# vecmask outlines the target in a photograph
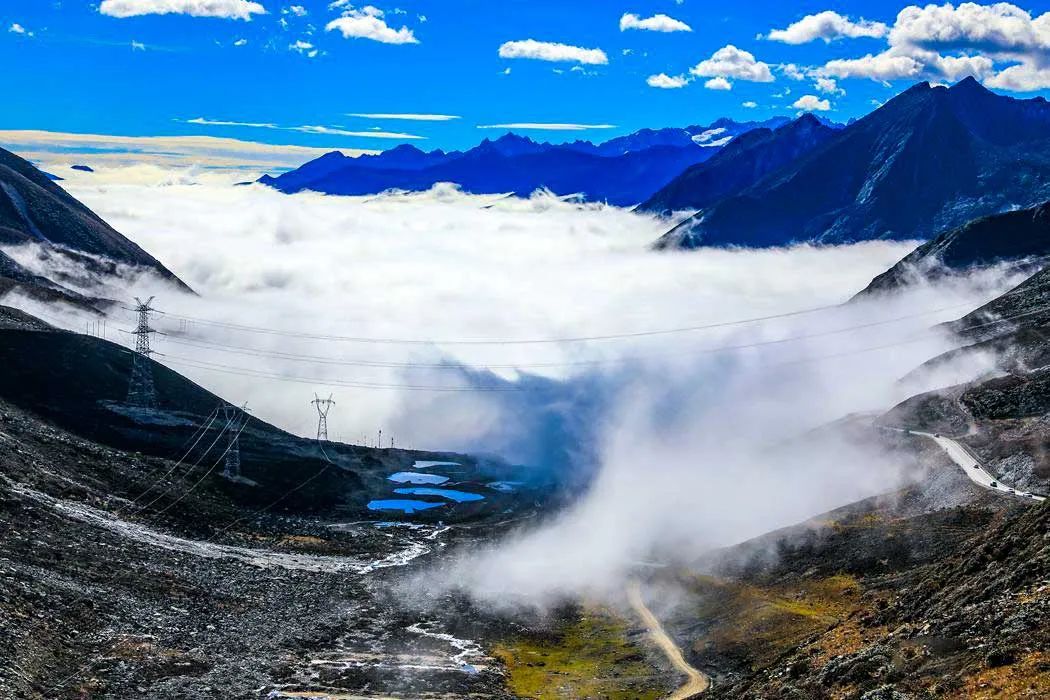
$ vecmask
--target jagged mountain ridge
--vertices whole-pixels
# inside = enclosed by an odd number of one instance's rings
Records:
[[[690,209],[703,209],[732,194],[746,190],[765,176],[791,163],[804,154],[829,140],[837,133],[837,129],[826,125],[815,117],[808,114],[775,129],[761,128],[750,131],[733,140],[710,159],[689,168],[640,206],[640,210],[663,214]]]
[[[453,182],[472,194],[510,193],[525,196],[542,187],[561,195],[581,194],[586,199],[627,206],[643,201],[689,166],[708,160],[740,134],[786,122],[787,118],[775,118],[765,122],[745,123],[721,120],[712,125],[672,129],[644,130],[597,145],[584,141],[561,144],[542,143],[510,133],[463,152],[423,151],[407,144],[373,156],[349,157],[335,151],[278,177],[265,176],[258,181],[288,194],[307,190],[339,195],[370,195],[393,189],[415,191],[426,190],[440,182]]]
[[[925,239],[978,217],[1050,200],[1050,105],[1043,99],[1017,100],[990,92],[970,77],[949,88],[921,83],[910,88],[864,118],[850,124],[829,141],[768,176],[748,190],[723,199],[666,234],[658,246],[668,248],[733,245],[767,247],[799,242],[839,243],[878,239]]]

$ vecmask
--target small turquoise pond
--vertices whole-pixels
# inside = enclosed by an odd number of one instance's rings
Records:
[[[400,488],[395,490],[395,493],[406,495],[429,496],[441,497],[461,503],[484,500],[484,496],[476,494],[448,489],[426,488]]]
[[[436,474],[432,474],[412,472],[398,472],[388,477],[388,480],[398,483],[439,485],[448,481],[449,477]]]
[[[367,506],[369,510],[377,511],[390,510],[397,510],[409,514],[434,508],[443,506],[445,504],[415,500],[389,499],[391,500],[372,500]]]

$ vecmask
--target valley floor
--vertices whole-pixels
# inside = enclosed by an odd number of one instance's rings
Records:
[[[501,532],[502,525],[389,524],[366,521],[345,523],[277,516],[252,517],[207,490],[176,518],[156,522],[113,493],[135,492],[168,462],[109,449],[66,434],[9,405],[0,405],[0,606],[6,623],[0,629],[0,696],[7,698],[182,698],[517,697],[517,693],[546,695],[553,678],[536,674],[535,652],[547,657],[561,696],[660,697],[677,682],[659,651],[646,645],[642,626],[608,610],[566,608],[553,619],[533,626],[481,613],[458,596],[434,591],[408,603],[400,585],[436,557]],[[238,523],[213,541],[199,535],[203,523]]]

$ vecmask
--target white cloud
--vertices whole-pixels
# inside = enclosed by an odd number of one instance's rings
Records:
[[[288,46],[290,51],[296,52],[311,58],[315,58],[320,52],[310,43],[302,40],[298,40]]]
[[[770,31],[766,38],[770,40],[794,45],[807,43],[817,40],[823,40],[826,44],[838,39],[863,37],[878,38],[886,36],[889,28],[883,23],[863,20],[854,21],[833,11],[824,11],[813,15],[809,15],[783,29]]]
[[[336,127],[318,125],[284,126],[271,123],[218,120],[208,119],[200,117],[187,120],[186,123],[205,126],[239,127],[269,129],[323,135],[332,135],[365,138],[404,140],[421,140],[427,138],[418,135],[396,132],[390,132],[379,129],[364,131],[354,131]]]
[[[793,63],[781,64],[777,67],[788,79],[801,81],[807,77],[807,70]]]
[[[351,8],[345,11],[343,16],[329,22],[326,26],[326,31],[340,31],[344,38],[364,38],[382,43],[399,45],[420,43],[410,28],[403,26],[396,30],[389,26],[384,18],[384,12],[373,6],[369,5],[359,9]]]
[[[238,47],[242,47],[248,44],[248,40],[243,38],[236,40],[233,44],[233,46]]]
[[[195,118],[186,120],[186,123],[198,125],[215,126],[240,127],[279,129],[278,125],[271,123],[251,122],[220,120],[215,120],[202,117]]]
[[[0,141],[6,148],[43,165],[68,164],[90,159],[92,165],[99,164],[124,167],[141,164],[167,167],[187,168],[192,166],[213,169],[259,172],[295,167],[334,149],[286,145],[279,145],[208,136],[142,137],[36,131],[0,131]],[[371,150],[339,148],[349,156],[376,152]]]
[[[643,19],[638,14],[626,13],[621,17],[619,25],[621,31],[636,30],[643,30],[668,33],[681,31],[688,32],[693,31],[688,24],[664,14],[659,14]]]
[[[1010,54],[1023,54],[1037,52],[1045,55],[1050,48],[1050,13],[1035,18],[1028,12],[1014,5],[1004,2],[987,5],[966,2],[956,7],[949,3],[940,6],[931,4],[924,7],[910,6],[902,9],[889,36],[891,46],[913,46],[935,51],[971,49]]]
[[[1050,62],[1050,13],[1036,16],[1012,4],[1003,2],[987,5],[967,2],[956,5],[946,3],[942,5],[908,6],[901,10],[887,36],[888,47],[883,53],[852,59],[838,59],[831,61],[818,71],[822,75],[843,78],[869,78],[885,82],[898,79],[926,78],[933,81],[954,81],[973,75],[991,87],[1019,91],[1038,90],[1048,86],[1045,75]]]
[[[728,91],[732,89],[732,85],[725,77],[717,77],[707,80],[704,84],[705,89],[720,91]]]
[[[819,91],[826,94],[837,95],[845,95],[845,90],[839,87],[835,79],[827,77],[817,77],[814,83],[814,87]]]
[[[915,79],[922,73],[924,65],[911,56],[901,55],[894,55],[888,52],[876,55],[868,54],[864,57],[853,59],[836,59],[828,62],[821,70],[826,75],[839,78],[867,78],[884,82],[899,79]]]
[[[728,44],[714,53],[710,58],[699,63],[690,70],[694,76],[712,78],[733,78],[753,82],[773,82],[774,78],[768,64],[756,60],[753,54]]]
[[[233,19],[250,21],[254,14],[266,14],[266,10],[260,3],[249,0],[103,0],[98,8],[101,14],[118,18],[124,18],[148,15],[182,14],[198,17],[207,17]]]
[[[12,23],[9,28],[7,32],[25,36],[29,37],[33,37],[34,33],[25,29],[21,24],[17,23]]]
[[[292,5],[282,10],[282,13],[287,14],[291,14],[297,17],[304,17],[308,15],[308,12],[306,8],[300,5]]]
[[[146,51],[147,46],[143,43],[138,41],[132,40],[130,45],[133,51]]]
[[[575,131],[616,129],[616,125],[608,124],[551,123],[523,122],[517,123],[513,123],[486,125],[478,125],[477,128],[482,129],[530,130],[553,131]]]
[[[457,120],[461,118],[460,116],[437,114],[392,113],[351,113],[346,116],[361,118],[384,120],[396,120],[438,122]]]
[[[674,76],[669,76],[663,72],[659,74],[652,75],[647,78],[647,84],[651,87],[663,89],[677,89],[685,87],[690,82],[688,78],[682,75]]]
[[[589,49],[560,43],[529,40],[507,41],[499,47],[499,54],[500,58],[519,59],[530,59],[554,62],[573,62],[590,65],[604,65],[608,63],[608,57],[602,49]]]
[[[972,76],[982,80],[994,73],[994,62],[991,58],[982,55],[966,56],[942,56],[931,52],[927,54],[918,54],[919,60],[925,60],[927,70],[952,82],[957,81],[968,76]]]
[[[792,107],[806,112],[819,111],[828,111],[831,107],[829,100],[825,99],[821,99],[813,95],[804,95],[795,101]]]
[[[753,101],[746,101],[742,103],[742,107],[743,107],[747,109],[754,109],[758,107],[757,103]]]
[[[420,140],[427,137],[405,133],[380,131],[353,131],[335,127],[315,125],[303,125],[305,126],[286,127],[282,127],[286,130],[312,134],[332,135],[365,138],[369,138],[403,140]]]
[[[1042,68],[1030,62],[1020,64],[1008,67],[985,80],[985,84],[989,87],[1019,92],[1028,92],[1046,89],[1050,88],[1050,67]]]

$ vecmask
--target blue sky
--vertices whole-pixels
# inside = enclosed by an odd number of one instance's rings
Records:
[[[1,128],[137,136],[205,135],[302,146],[383,149],[407,141],[424,148],[462,148],[501,131],[477,127],[510,124],[551,124],[612,127],[597,129],[516,129],[546,140],[603,139],[640,128],[707,123],[721,116],[756,119],[810,109],[841,122],[863,113],[920,78],[948,82],[973,73],[996,89],[1020,96],[1044,95],[1050,84],[1050,19],[1039,6],[942,5],[903,11],[908,3],[810,0],[789,3],[760,0],[737,3],[664,0],[391,0],[369,5],[310,0],[5,0],[0,11],[0,61],[7,67]],[[399,114],[458,116],[445,121],[395,118]]]

